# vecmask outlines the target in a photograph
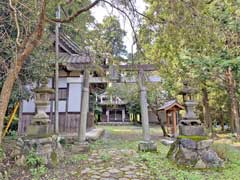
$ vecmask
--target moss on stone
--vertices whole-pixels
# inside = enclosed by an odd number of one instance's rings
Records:
[[[52,165],[55,166],[56,166],[58,162],[57,153],[54,151],[52,151],[50,156]]]
[[[199,141],[206,140],[209,138],[206,136],[186,136],[182,135],[177,137],[179,138],[177,139],[190,139],[197,142]]]

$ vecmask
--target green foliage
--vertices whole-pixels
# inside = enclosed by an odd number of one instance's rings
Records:
[[[214,149],[220,157],[224,159],[225,160],[229,161],[234,164],[240,166],[240,160],[239,153],[237,149],[227,144],[214,144],[213,149],[214,147]]]
[[[88,159],[88,155],[86,154],[76,154],[72,156],[67,160],[67,163],[80,163],[80,161],[83,161]]]
[[[122,56],[127,56],[126,46],[124,45],[123,40],[123,39],[126,34],[126,33],[121,27],[119,21],[116,16],[106,16],[103,20],[103,22],[101,23],[96,24],[96,25],[95,29],[91,32],[91,46],[96,53],[98,57],[107,58],[112,62],[110,63],[118,63],[119,60],[123,60]]]
[[[159,64],[159,74],[163,80],[162,85],[163,89],[167,92],[168,96],[177,96],[183,80],[189,80],[191,85],[198,89],[197,100],[200,104],[198,109],[202,114],[204,113],[202,101],[202,89],[206,88],[208,91],[211,115],[212,119],[218,122],[222,119],[228,123],[230,118],[229,112],[230,102],[234,100],[229,95],[229,84],[227,84],[225,74],[227,69],[230,67],[233,74],[233,78],[236,82],[236,88],[238,92],[238,97],[237,101],[239,101],[239,54],[239,31],[240,27],[239,18],[239,1],[228,0],[224,1],[218,0],[206,2],[205,0],[201,1],[190,0],[188,1],[174,1],[162,0],[158,1],[146,0],[148,7],[145,13],[149,18],[144,20],[139,32],[139,39],[144,50],[147,62]]]
[[[169,151],[169,146],[166,146],[159,142],[158,143],[158,153],[144,152],[139,152],[137,157],[129,156],[129,161],[134,161],[145,164],[148,168],[155,179],[172,180],[172,179],[179,180],[213,180],[217,179],[222,180],[238,180],[240,171],[240,164],[239,149],[233,147],[229,144],[222,145],[214,144],[214,150],[221,156],[222,151],[222,156],[225,160],[225,167],[220,169],[211,169],[199,170],[189,169],[185,167],[180,167],[175,164],[169,160],[166,156]],[[134,128],[127,126],[125,127],[104,127],[111,134],[111,138],[106,141],[101,140],[94,143],[96,143],[95,149],[101,149],[113,148],[121,150],[124,149],[128,149],[137,150],[137,137],[141,134],[141,129]],[[159,134],[161,128],[151,128],[152,135]],[[135,135],[134,141],[132,141],[132,137]],[[121,140],[125,138],[125,141]]]
[[[35,168],[31,168],[30,170],[32,177],[33,175],[33,180],[39,180],[41,177],[42,176],[46,174],[47,172],[47,168],[43,165],[38,166],[40,167]]]
[[[27,165],[30,169],[31,175],[34,177],[32,178],[37,180],[41,178],[40,177],[47,173],[47,168],[44,164],[44,159],[37,155],[36,154],[34,151],[30,151],[26,158],[26,163]]]
[[[36,155],[37,154],[33,151],[30,151],[26,158],[26,162],[29,167],[38,167],[44,164],[44,161],[40,156]]]
[[[100,156],[100,158],[103,162],[107,162],[111,160],[112,158],[109,154],[108,155],[106,151],[104,154],[103,152]]]
[[[10,130],[8,134],[8,135],[12,140],[16,140],[18,136],[17,133],[18,132],[14,130]]]

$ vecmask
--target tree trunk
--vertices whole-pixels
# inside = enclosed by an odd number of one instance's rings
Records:
[[[234,125],[234,127],[232,127],[232,131],[236,133],[238,134],[236,135],[240,135],[239,115],[238,106],[238,101],[236,95],[236,81],[235,81],[233,76],[231,67],[228,67],[227,71],[225,73],[226,80],[227,84],[227,88],[229,93],[229,96],[231,104],[231,114],[232,126]]]
[[[208,128],[212,131],[210,132],[213,133],[212,118],[211,120],[210,112],[209,103],[208,92],[206,87],[204,84],[204,87],[202,89],[202,94],[203,110],[204,122],[207,128]]]
[[[14,84],[23,65],[23,64],[28,56],[32,53],[33,49],[38,45],[42,37],[45,23],[45,12],[46,4],[45,0],[42,0],[42,7],[41,12],[37,26],[33,33],[32,32],[31,36],[26,39],[23,44],[24,46],[21,51],[17,54],[17,56],[16,60],[13,60],[7,75],[6,80],[5,80],[1,91],[0,98],[0,145],[2,141],[2,137],[3,123],[4,119],[7,109],[11,94]]]
[[[159,120],[160,126],[163,132],[163,136],[168,136],[168,134],[165,127],[163,122],[157,110],[157,108],[153,108],[155,107],[150,105],[149,106],[154,114],[156,115],[158,122]]]
[[[221,127],[221,131],[224,132],[224,119],[223,110],[224,109],[220,108],[220,117]]]
[[[163,132],[163,136],[168,136],[168,134],[166,130],[163,122],[162,121],[162,120],[158,114],[157,113],[157,118],[160,124],[160,126]]]

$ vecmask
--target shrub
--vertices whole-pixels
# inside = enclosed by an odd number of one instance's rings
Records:
[[[28,166],[30,169],[31,174],[33,177],[33,179],[40,179],[41,176],[45,174],[46,174],[47,170],[46,166],[44,164],[44,160],[33,151],[29,151],[31,152],[27,155],[26,160],[26,162]]]

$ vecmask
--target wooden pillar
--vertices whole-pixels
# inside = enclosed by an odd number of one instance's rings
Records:
[[[173,114],[173,134],[175,137],[176,133],[176,128],[177,130],[176,126],[177,122],[176,110],[174,107]]]
[[[167,131],[169,134],[169,127],[170,123],[169,122],[169,118],[168,111],[165,111],[166,119],[167,127]]]
[[[106,110],[107,122],[109,122],[109,109]]]
[[[125,120],[125,109],[123,107],[122,112],[122,122],[126,121]]]
[[[59,31],[60,23],[56,23],[56,27],[55,38],[56,38],[55,45],[56,52],[55,69],[55,107],[55,125],[54,132],[58,134],[59,132],[59,62],[58,64],[59,58]],[[56,14],[56,18],[59,19],[60,19],[60,6],[59,4],[57,10]]]

